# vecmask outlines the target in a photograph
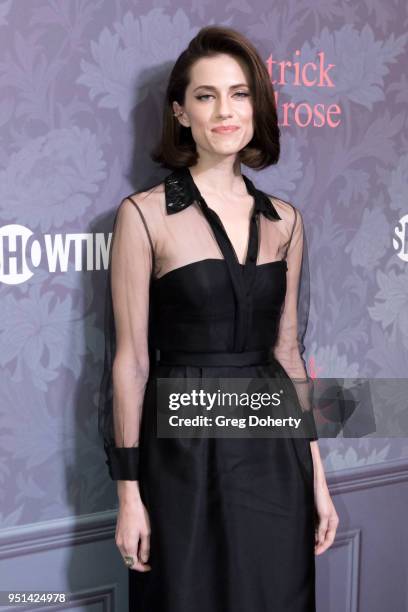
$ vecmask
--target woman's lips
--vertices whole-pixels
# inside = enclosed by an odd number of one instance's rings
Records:
[[[216,133],[220,133],[221,134],[234,132],[240,128],[238,126],[234,126],[232,127],[224,127],[214,128],[212,131]]]

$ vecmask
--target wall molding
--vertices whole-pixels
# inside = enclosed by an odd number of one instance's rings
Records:
[[[29,555],[36,552],[50,550],[56,548],[63,548],[85,543],[112,539],[115,535],[117,510],[110,510],[101,512],[58,519],[53,519],[39,523],[20,525],[0,530],[0,560],[21,555]]]
[[[404,482],[408,480],[408,459],[398,459],[400,460],[389,461],[333,472],[326,475],[327,483],[331,493],[334,495],[363,490],[374,487],[379,487]]]
[[[347,563],[345,569],[346,574],[344,584],[347,589],[345,596],[346,606],[345,611],[350,612],[358,612],[358,606],[361,560],[361,528],[336,533],[337,535],[330,549],[346,548]]]

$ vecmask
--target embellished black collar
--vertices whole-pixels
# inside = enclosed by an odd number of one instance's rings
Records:
[[[188,167],[173,170],[164,180],[165,187],[166,209],[167,214],[174,214],[186,208],[194,202],[205,202],[201,195]],[[242,174],[248,193],[255,198],[255,212],[260,211],[270,220],[280,220],[281,218],[267,195],[262,191],[257,189],[249,178]]]

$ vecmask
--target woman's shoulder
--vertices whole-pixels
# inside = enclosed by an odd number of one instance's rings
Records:
[[[134,192],[125,197],[141,205],[148,205],[152,206],[159,203],[163,199],[165,194],[164,185],[164,181],[160,182],[145,190]]]
[[[164,181],[159,182],[147,190],[134,192],[124,197],[122,203],[126,202],[135,206],[144,214],[149,217],[153,217],[164,213],[165,207],[165,194]]]
[[[301,219],[301,211],[291,202],[275,195],[270,194],[266,193],[265,195],[269,198],[272,204],[275,208],[282,220],[287,224],[291,226],[296,220],[299,216]]]

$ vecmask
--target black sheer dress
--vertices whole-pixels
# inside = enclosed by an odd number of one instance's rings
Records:
[[[105,362],[99,408],[99,429],[103,438],[111,479],[139,479],[140,491],[151,522],[150,572],[129,571],[131,612],[313,612],[315,608],[314,505],[313,470],[310,441],[318,439],[313,418],[310,380],[302,355],[308,312],[308,264],[301,212],[291,204],[257,189],[249,178],[243,175],[247,190],[253,198],[245,260],[240,262],[219,215],[205,202],[188,168],[172,171],[165,180],[148,191],[123,199],[116,213],[111,243],[107,291]],[[311,434],[305,437],[249,438],[163,438],[156,436],[156,378],[242,377],[265,378],[279,375],[296,394],[299,410],[309,423]],[[132,355],[125,356],[119,346],[131,335]],[[126,371],[125,362],[136,364]],[[114,359],[116,352],[124,361]]]

